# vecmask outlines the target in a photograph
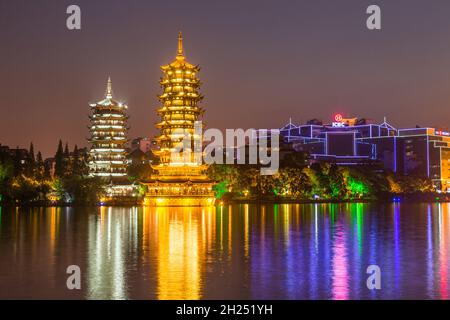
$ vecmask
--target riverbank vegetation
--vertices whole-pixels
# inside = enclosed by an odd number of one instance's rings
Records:
[[[97,204],[104,191],[105,184],[101,179],[88,176],[88,168],[86,162],[82,153],[78,149],[76,145],[71,153],[67,144],[64,149],[61,141],[59,141],[58,149],[52,162],[44,163],[40,152],[35,155],[32,143],[29,149],[25,156],[20,157],[14,154],[4,153],[0,154],[0,199],[1,203],[26,204]]]
[[[325,201],[357,201],[390,200],[398,198],[445,200],[445,195],[437,195],[430,179],[411,175],[405,176],[371,166],[346,167],[327,163],[310,163],[306,154],[297,152],[281,158],[279,171],[274,175],[261,175],[259,165],[211,165],[208,170],[209,177],[217,182],[214,188],[216,198],[222,201],[238,202],[255,201],[290,202]],[[13,154],[0,153],[0,202],[15,204],[60,205],[98,204],[105,195],[106,183],[101,179],[88,176],[87,155],[86,150],[80,151],[76,146],[72,151],[60,141],[55,155],[51,162],[44,162],[40,151],[35,155],[32,143],[25,157],[18,157]],[[140,178],[147,177],[151,172],[150,166],[146,163],[144,167],[129,166],[130,181],[138,183]],[[142,189],[134,203],[138,203],[145,193]]]
[[[430,179],[419,177],[398,175],[384,170],[374,170],[363,168],[338,166],[327,163],[316,163],[311,165],[293,166],[284,166],[274,175],[262,176],[257,166],[237,165],[214,165],[209,168],[209,174],[211,178],[218,182],[215,188],[217,199],[242,201],[249,200],[286,201],[340,201],[363,200],[385,200],[398,196],[407,196],[411,197],[415,195],[433,194],[435,190]]]

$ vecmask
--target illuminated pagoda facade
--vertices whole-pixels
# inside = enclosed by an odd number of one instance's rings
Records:
[[[173,161],[171,155],[175,148],[175,144],[184,137],[188,137],[192,141],[196,137],[195,124],[205,112],[198,104],[203,98],[199,92],[200,82],[197,76],[201,68],[191,64],[186,61],[183,50],[183,40],[180,32],[178,39],[178,50],[176,58],[172,63],[161,67],[163,74],[160,83],[163,91],[159,98],[162,105],[157,111],[162,120],[156,126],[160,131],[160,135],[156,138],[159,148],[153,152],[160,159],[159,164],[151,166],[157,172],[151,176],[150,180],[146,182],[147,188],[144,204],[154,206],[206,206],[214,204],[213,182],[204,173],[208,166],[195,159],[194,143],[190,144],[190,157],[183,157],[178,161]],[[185,146],[184,151],[189,148]]]
[[[90,116],[91,123],[90,130],[91,136],[89,140],[91,144],[89,166],[89,172],[91,176],[101,177],[109,183],[108,191],[108,195],[122,195],[126,194],[132,190],[132,186],[127,186],[127,163],[125,146],[127,142],[127,122],[128,116],[126,115],[127,105],[113,99],[111,78],[108,79],[106,94],[104,99],[96,103],[90,104],[92,112]]]

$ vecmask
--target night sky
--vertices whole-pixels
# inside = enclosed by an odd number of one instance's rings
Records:
[[[450,0],[402,0],[388,1],[342,0],[276,1],[230,0],[226,1],[74,0],[0,0],[0,144],[27,147],[31,141],[46,156],[53,156],[59,139],[80,146],[87,146],[89,103],[103,99],[108,75],[112,78],[115,98],[129,104],[130,138],[155,134],[154,124],[158,121],[157,114],[160,71],[159,66],[170,62],[175,58],[178,30],[183,32],[187,60],[202,67],[200,77],[203,83],[205,118],[208,127],[225,128],[279,128],[291,118],[296,124],[316,117],[328,121],[336,111],[348,116],[367,117],[380,123],[385,115],[394,126],[403,127],[421,125],[448,129],[450,121]],[[366,27],[366,7],[376,3],[382,8],[382,31],[369,31]],[[66,7],[71,4],[80,5],[82,13],[82,31],[69,31],[66,27]]]

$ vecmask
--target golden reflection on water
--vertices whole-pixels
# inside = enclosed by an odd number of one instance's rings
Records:
[[[55,247],[56,240],[56,236],[58,231],[59,225],[59,220],[61,209],[62,208],[57,208],[53,207],[51,208],[50,219],[50,242],[51,250],[53,251]]]
[[[204,266],[206,247],[208,240],[212,237],[211,233],[215,226],[215,209],[211,207],[205,208],[146,208],[144,210],[144,218],[154,222],[154,230],[156,234],[156,242],[148,249],[154,252],[158,256],[157,263],[157,286],[156,293],[158,299],[198,299],[202,298],[202,288],[204,281]],[[144,225],[148,225],[149,221],[144,221]],[[148,239],[148,235],[144,234],[144,239]],[[208,225],[208,231],[204,228]]]
[[[244,206],[244,243],[245,257],[248,258],[249,254],[249,206],[250,205],[246,204]],[[231,205],[230,207],[230,217],[231,215]]]

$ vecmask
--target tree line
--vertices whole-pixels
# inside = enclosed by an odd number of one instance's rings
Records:
[[[18,203],[27,203],[31,202],[44,204],[49,202],[64,203],[96,203],[102,194],[104,184],[99,178],[88,177],[89,170],[85,151],[81,151],[76,144],[71,152],[67,142],[63,148],[63,144],[60,139],[56,151],[54,158],[44,162],[41,151],[39,151],[35,154],[33,142],[25,153],[22,149],[10,149],[0,153],[0,201],[5,202]]]
[[[426,195],[430,196],[436,191],[430,178],[417,176],[396,174],[388,170],[381,169],[375,166],[340,166],[326,162],[310,164],[307,160],[307,154],[293,153],[280,163],[280,167],[277,173],[273,175],[260,175],[258,166],[246,165],[211,165],[208,170],[209,176],[217,182],[214,188],[217,198],[227,200],[262,200],[277,201],[281,200],[296,201],[328,200],[333,201],[368,200],[390,199],[397,196],[406,196],[410,197]]]
[[[217,199],[246,201],[250,200],[287,201],[299,201],[324,200],[335,201],[388,199],[390,197],[400,195],[418,195],[433,194],[435,189],[431,180],[425,177],[410,175],[400,175],[378,167],[368,166],[349,167],[326,163],[310,163],[307,154],[302,152],[290,152],[280,162],[280,168],[275,175],[261,175],[259,165],[211,165],[207,172],[208,176],[217,183],[214,188]],[[85,149],[80,149],[75,145],[71,152],[67,143],[63,146],[60,139],[53,159],[44,161],[40,151],[36,156],[32,142],[24,155],[14,149],[9,152],[0,151],[0,202],[23,203],[53,203],[96,204],[104,196],[106,184],[101,178],[89,176],[88,157]],[[138,182],[148,179],[152,172],[147,156],[138,153],[137,160],[128,167],[128,177],[131,181]],[[141,196],[145,193],[140,191]]]

